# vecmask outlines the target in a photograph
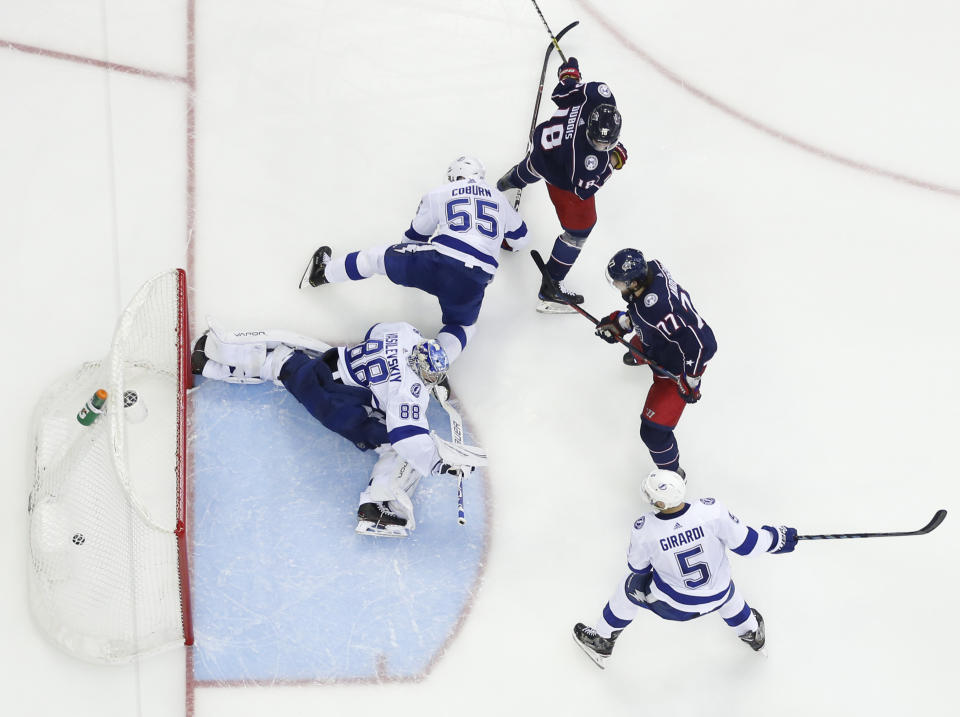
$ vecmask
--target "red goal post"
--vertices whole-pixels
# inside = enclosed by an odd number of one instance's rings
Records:
[[[175,268],[157,275],[141,287],[119,317],[109,355],[104,360],[87,363],[45,391],[35,410],[33,428],[34,468],[29,503],[29,546],[28,579],[32,612],[43,632],[69,654],[94,662],[118,663],[178,645],[193,643],[187,543],[187,389],[191,386],[189,328],[185,271]],[[81,425],[76,412],[101,387],[108,394],[104,412],[90,425]]]

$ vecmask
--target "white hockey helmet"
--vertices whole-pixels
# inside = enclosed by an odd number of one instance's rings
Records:
[[[686,491],[686,484],[683,478],[676,472],[669,470],[655,469],[644,479],[642,488],[647,500],[655,507],[661,510],[673,508],[683,504]]]
[[[466,179],[483,180],[485,177],[485,168],[480,160],[471,156],[465,155],[459,157],[451,162],[447,170],[447,177],[450,182],[458,181],[460,179]]]
[[[438,341],[434,339],[422,341],[414,347],[410,357],[411,365],[424,383],[431,385],[438,383],[449,369],[449,360],[444,350]]]

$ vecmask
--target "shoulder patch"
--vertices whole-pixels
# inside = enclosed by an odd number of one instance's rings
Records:
[[[712,505],[716,502],[714,498],[702,498],[701,497],[700,502],[705,505]]]
[[[411,386],[410,390],[413,396],[417,398],[419,397],[422,389],[422,385],[418,382]]]
[[[586,156],[584,163],[585,168],[589,171],[595,170],[598,166],[599,162],[596,156],[591,154]]]
[[[645,520],[645,516],[642,516],[636,520],[634,524],[634,528],[636,529],[640,529],[643,527]]]
[[[740,520],[734,515],[728,511],[729,516],[732,521],[739,524]]]
[[[645,307],[649,308],[656,304],[658,300],[657,294],[652,292],[644,295],[643,302]]]
[[[600,95],[607,98],[611,97],[612,94],[609,88],[605,83],[598,84],[597,90]]]

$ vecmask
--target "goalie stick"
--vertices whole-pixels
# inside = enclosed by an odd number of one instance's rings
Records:
[[[464,446],[462,420],[460,414],[448,401],[448,391],[445,387],[438,384],[434,388],[432,392],[448,415],[450,423],[451,436],[455,446]],[[463,496],[463,478],[462,473],[458,478],[458,522],[461,526],[466,524]]]
[[[856,533],[812,535],[798,535],[796,540],[848,539],[857,538],[911,536],[928,534],[938,527],[944,520],[947,514],[946,509],[940,509],[934,515],[927,525],[920,529],[914,531],[892,532]]]
[[[551,42],[547,47],[544,57],[537,95],[533,112],[530,129],[528,135],[528,142],[525,156],[529,156],[533,146],[533,137],[536,126],[545,80],[545,76],[551,52],[555,47],[565,61],[566,59],[559,47],[558,41],[562,37],[570,30],[579,24],[579,21],[574,21],[565,27],[555,36],[551,33]],[[523,188],[519,188],[517,192],[513,205],[515,210],[518,208],[522,194]],[[537,11],[543,19],[538,6]],[[549,27],[547,27],[548,33],[550,32]],[[547,25],[545,19],[543,24]]]
[[[679,384],[679,378],[673,373],[668,371],[655,362],[644,356],[642,352],[630,343],[624,340],[621,336],[617,336],[617,341],[627,348],[637,358],[639,362],[647,364],[658,371],[671,378]],[[533,260],[545,280],[556,285],[556,281],[551,277],[546,268],[545,263],[537,250],[530,251]],[[590,321],[596,326],[600,323],[598,319],[578,305],[570,302],[563,302],[566,303],[577,312],[582,315]]]

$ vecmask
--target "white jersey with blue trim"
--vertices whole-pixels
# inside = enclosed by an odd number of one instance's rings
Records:
[[[338,367],[341,381],[346,385],[366,388],[372,393],[371,406],[384,412],[389,440],[400,456],[406,460],[422,475],[428,475],[439,460],[439,454],[429,432],[427,413],[430,391],[407,361],[414,347],[425,339],[416,328],[405,322],[375,324],[369,329],[363,342],[358,345],[338,348]]]
[[[640,574],[653,573],[648,601],[660,600],[678,610],[690,613],[704,614],[722,606],[731,592],[732,578],[729,561],[726,553],[728,549],[740,555],[749,555],[774,549],[778,542],[777,531],[766,526],[758,531],[742,523],[720,503],[712,498],[700,498],[674,514],[647,512],[634,523],[628,553],[628,564],[631,571]]]
[[[465,178],[433,190],[423,196],[415,217],[405,235],[406,239],[415,242],[429,242],[439,252],[463,262],[467,267],[479,267],[493,276],[499,265],[499,257],[503,240],[513,250],[521,248],[528,242],[526,226],[508,199],[495,188],[482,181]]]

